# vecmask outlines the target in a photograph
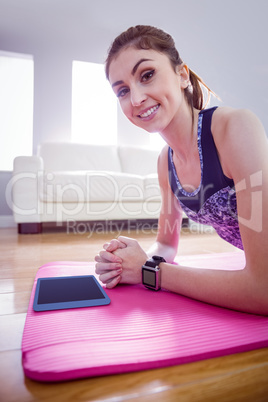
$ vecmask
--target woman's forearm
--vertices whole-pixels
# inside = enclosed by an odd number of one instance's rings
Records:
[[[268,304],[267,289],[263,286],[261,281],[256,279],[250,271],[246,268],[234,271],[224,270],[194,268],[164,263],[160,263],[161,275],[161,287],[167,290],[208,303],[223,307],[251,313],[268,315]]]
[[[171,263],[173,262],[177,252],[177,248],[163,244],[160,242],[156,241],[149,249],[147,252],[148,257],[152,257],[154,255],[158,255],[162,257],[164,257],[167,262]]]

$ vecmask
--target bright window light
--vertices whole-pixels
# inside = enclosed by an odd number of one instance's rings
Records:
[[[34,65],[32,56],[28,55],[5,52],[0,52],[0,120],[0,170],[5,171],[13,171],[13,161],[16,156],[23,155],[27,156],[32,155],[33,133],[33,111]]]
[[[101,64],[77,61],[73,61],[72,72],[72,141],[80,143],[113,145],[117,143],[117,99],[105,77],[104,66]]]

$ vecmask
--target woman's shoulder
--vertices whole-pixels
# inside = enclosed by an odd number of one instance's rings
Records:
[[[211,129],[215,144],[218,151],[221,163],[226,176],[233,178],[233,172],[232,165],[237,164],[244,158],[248,161],[258,157],[263,151],[267,152],[267,138],[263,126],[257,116],[249,110],[245,109],[235,109],[227,107],[218,107],[213,114]],[[236,158],[238,154],[240,158]]]
[[[211,125],[211,131],[217,148],[219,149],[223,147],[227,148],[231,145],[240,145],[245,141],[249,143],[254,139],[261,138],[265,140],[266,136],[264,128],[258,117],[251,111],[247,109],[236,109],[229,107],[218,107],[213,114]]]
[[[225,106],[223,107],[218,107],[213,114],[211,128],[213,135],[219,136],[220,135],[226,135],[235,131],[241,133],[241,135],[245,134],[250,129],[256,129],[260,128],[261,124],[259,120],[255,114],[251,111],[247,109],[237,109],[230,107]],[[244,130],[245,127],[248,130]]]

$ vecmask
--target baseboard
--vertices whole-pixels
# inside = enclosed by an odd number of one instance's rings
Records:
[[[12,228],[17,226],[12,215],[0,215],[0,228]]]

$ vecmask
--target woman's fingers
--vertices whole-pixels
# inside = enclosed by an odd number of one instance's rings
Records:
[[[111,263],[103,262],[101,259],[101,261],[96,263],[95,266],[95,270],[96,274],[100,275],[108,272],[115,271],[121,269],[122,269],[122,267],[120,263]]]
[[[109,262],[116,263],[120,263],[122,262],[121,258],[112,253],[105,250],[101,250],[97,256],[95,257],[95,261],[98,262],[102,262],[111,263]]]
[[[116,286],[120,282],[121,278],[122,270],[122,259],[118,256],[114,254],[115,251],[126,247],[125,243],[117,239],[113,239],[108,243],[104,244],[103,248],[95,258],[96,263],[95,267],[95,271],[99,278],[102,283],[106,284],[106,288],[112,288]]]
[[[106,243],[104,244],[103,248],[95,258],[95,261],[99,263],[99,262],[110,263],[122,263],[122,259],[118,256],[114,254],[114,251],[121,249],[126,247],[126,244],[122,242],[117,239],[114,239],[110,241],[112,242]]]
[[[106,251],[113,252],[119,248],[125,248],[126,246],[126,244],[122,242],[117,239],[112,239],[109,243],[105,243],[103,247]]]
[[[122,272],[122,269],[116,269],[118,270],[107,271],[99,275],[99,278],[103,283],[108,284],[112,282],[118,275],[119,277]]]
[[[121,279],[121,275],[119,275],[115,277],[111,280],[106,283],[106,288],[111,289],[118,285]]]
[[[107,288],[111,288],[110,289],[114,287],[120,282],[121,278],[122,268],[118,268],[112,269],[111,264],[109,264],[111,269],[110,270],[104,269],[101,263],[97,263],[96,266],[96,272],[99,276],[99,280],[104,284],[105,284]]]

